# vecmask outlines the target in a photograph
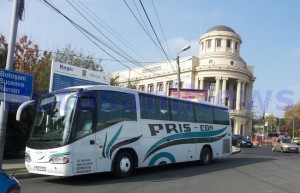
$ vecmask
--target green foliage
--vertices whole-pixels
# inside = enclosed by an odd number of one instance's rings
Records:
[[[284,117],[285,123],[284,121],[284,126],[285,128],[292,137],[293,130],[293,126],[294,128],[295,136],[300,136],[300,104],[295,104],[297,105],[289,106],[285,109]]]
[[[267,115],[265,116],[265,120],[268,124],[268,131],[270,132],[274,132],[276,131],[277,123],[277,117],[275,115],[271,114],[272,115]]]
[[[118,80],[119,78],[119,76],[114,76],[116,77],[111,77],[110,80],[110,85],[115,86],[119,86]]]
[[[64,63],[88,69],[96,71],[103,71],[103,69],[101,65],[101,59],[95,59],[91,54],[87,56],[86,57],[82,50],[77,50],[76,47],[72,47],[72,45],[71,44],[67,44],[64,48],[60,50],[58,48],[55,54],[53,56],[53,60],[57,61],[58,62]]]
[[[100,64],[101,60],[95,60],[92,55],[85,57],[82,51],[78,51],[69,44],[61,50],[57,50],[56,54],[53,55],[48,51],[41,52],[38,45],[33,43],[25,34],[16,43],[14,59],[14,70],[20,72],[34,76],[34,85],[33,89],[34,93],[42,93],[49,90],[49,85],[51,69],[51,58],[59,62],[66,63],[76,66],[98,71],[104,71]],[[31,123],[32,123],[35,111],[32,107],[27,109],[22,113],[21,121],[19,122],[15,121],[17,104],[9,104],[14,107],[13,110],[9,112],[6,133],[6,138],[4,154],[4,158],[14,158],[23,157],[26,144],[29,135]],[[0,68],[5,68],[8,49],[8,45],[4,36],[0,34]]]
[[[33,44],[33,42],[25,35],[16,42],[13,66],[14,70],[22,73],[29,74],[34,76],[34,86],[33,90],[38,91],[42,89],[48,89],[49,85],[51,58],[51,54],[47,52],[40,53],[39,49],[37,44]],[[6,131],[5,147],[4,152],[4,158],[14,158],[23,157],[23,155],[30,130],[30,126],[34,113],[34,109],[28,109],[23,112],[21,121],[17,122],[15,119],[16,115],[16,110],[19,104],[10,103],[10,110],[8,116]],[[7,58],[8,46],[5,39],[3,35],[0,35],[0,62],[1,68],[5,68]]]

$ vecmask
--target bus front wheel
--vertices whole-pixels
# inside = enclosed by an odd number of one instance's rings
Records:
[[[131,176],[133,172],[133,160],[132,156],[129,152],[125,151],[122,151],[118,153],[116,158],[114,162],[114,166],[113,175],[118,178],[125,178]]]
[[[200,155],[200,161],[201,165],[206,165],[210,164],[212,158],[210,149],[207,147],[203,147]]]

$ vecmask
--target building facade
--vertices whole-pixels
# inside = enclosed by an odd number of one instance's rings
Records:
[[[234,30],[229,27],[220,25],[211,28],[199,38],[199,57],[192,56],[180,58],[179,62],[180,70],[180,89],[186,89],[205,90],[207,94],[206,99],[211,102],[228,106],[230,110],[231,122],[234,134],[252,135],[252,96],[253,84],[255,80],[254,73],[254,67],[247,65],[240,55],[240,47],[242,42],[241,38]],[[152,93],[169,96],[169,88],[177,88],[178,84],[177,79],[177,65],[176,61],[170,61],[146,66],[142,68],[135,68],[112,73],[112,77],[118,77],[117,82],[122,86],[134,85],[139,90]]]

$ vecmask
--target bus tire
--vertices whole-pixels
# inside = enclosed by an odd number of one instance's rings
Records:
[[[133,162],[133,158],[131,154],[127,151],[122,151],[118,153],[116,158],[114,162],[114,166],[113,175],[117,178],[126,178],[132,175],[133,171],[134,164]]]
[[[212,157],[210,149],[206,146],[202,148],[200,156],[200,161],[201,165],[206,165],[210,164]]]

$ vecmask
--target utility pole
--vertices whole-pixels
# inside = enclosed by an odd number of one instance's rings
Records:
[[[18,21],[22,19],[23,12],[24,8],[24,0],[14,0],[12,15],[11,23],[10,40],[9,38],[8,52],[6,64],[6,70],[13,70],[14,53],[15,49],[16,38],[18,23]],[[7,121],[9,104],[6,100],[5,94],[5,88],[4,91],[4,101],[1,101],[0,112],[0,168],[2,169],[3,158],[6,132]]]
[[[180,98],[180,81],[181,83],[180,76],[180,66],[179,55],[180,53],[185,51],[191,48],[191,47],[192,46],[188,45],[186,46],[178,53],[176,58],[177,66],[177,98]]]

